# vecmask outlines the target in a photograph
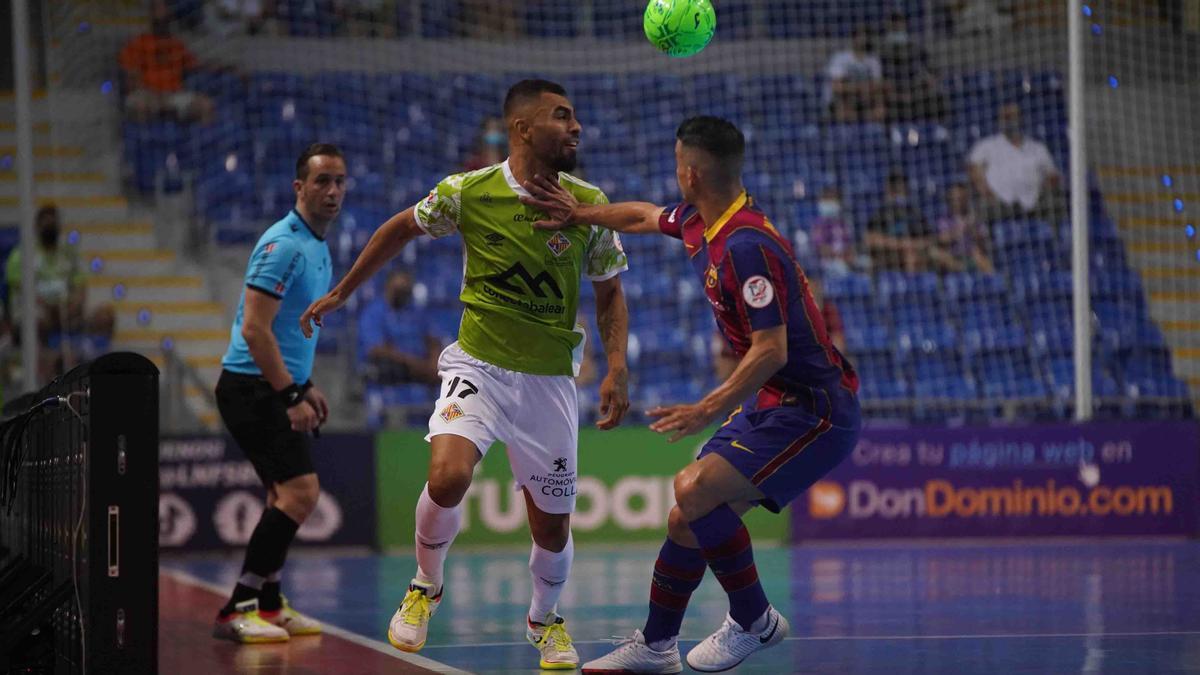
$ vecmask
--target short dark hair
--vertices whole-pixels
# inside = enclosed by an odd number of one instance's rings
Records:
[[[345,159],[342,151],[335,145],[328,143],[313,143],[306,148],[301,154],[297,160],[296,165],[296,179],[301,181],[306,180],[308,173],[308,164],[310,159],[315,156],[327,156]]]
[[[38,209],[35,216],[35,223],[40,223],[44,217],[49,216],[59,217],[59,211],[57,206],[53,204],[45,204]]]
[[[740,174],[745,151],[745,139],[743,134],[731,121],[714,116],[702,115],[688,118],[681,123],[676,132],[676,137],[684,146],[701,149],[715,159],[723,170],[731,177],[736,176]]]
[[[566,97],[566,89],[560,84],[544,79],[524,79],[513,84],[506,93],[502,111],[505,118],[509,117],[520,103],[539,96],[543,93],[551,93]]]

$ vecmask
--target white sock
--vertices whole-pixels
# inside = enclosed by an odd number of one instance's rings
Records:
[[[462,520],[462,503],[451,508],[442,507],[431,499],[426,482],[418,501],[416,508],[415,546],[418,565],[417,580],[434,585],[433,595],[440,593],[443,582],[444,565],[449,549],[461,526]]]
[[[532,544],[529,565],[531,574],[533,591],[531,604],[528,616],[531,621],[538,623],[544,622],[547,614],[557,610],[557,603],[569,574],[574,554],[573,538],[569,534],[567,544],[561,552],[552,552],[542,548],[535,543]]]

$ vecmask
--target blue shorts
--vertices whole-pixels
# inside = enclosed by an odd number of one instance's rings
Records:
[[[751,407],[752,400],[739,407],[703,447],[697,459],[715,453],[727,460],[765,495],[758,503],[776,514],[846,458],[855,447],[861,426],[856,410],[851,415],[839,414],[836,427],[827,417],[818,416],[799,406],[776,406],[759,409]]]

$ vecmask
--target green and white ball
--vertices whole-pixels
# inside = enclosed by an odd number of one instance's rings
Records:
[[[673,57],[684,57],[693,55],[704,49],[713,37],[716,25],[716,15],[710,0],[651,0],[646,7],[643,26],[646,37],[655,47]]]

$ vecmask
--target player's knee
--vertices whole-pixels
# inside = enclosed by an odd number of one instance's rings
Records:
[[[689,526],[688,520],[681,509],[677,505],[671,509],[668,518],[668,533],[671,539],[678,543],[689,542],[694,538]]]
[[[531,533],[535,542],[540,548],[554,552],[560,552],[565,548],[570,536],[569,516],[564,515],[560,517],[546,517],[530,522]]]
[[[275,507],[282,510],[299,523],[303,523],[315,509],[320,495],[319,483],[314,474],[310,480],[294,480],[276,487]]]
[[[435,461],[431,464],[428,484],[430,498],[438,505],[447,508],[454,507],[460,503],[471,483],[474,467],[460,463]]]
[[[704,491],[700,474],[685,469],[676,475],[674,481],[674,491],[676,503],[676,507],[672,512],[678,510],[685,523],[703,516],[708,510],[705,506]]]

